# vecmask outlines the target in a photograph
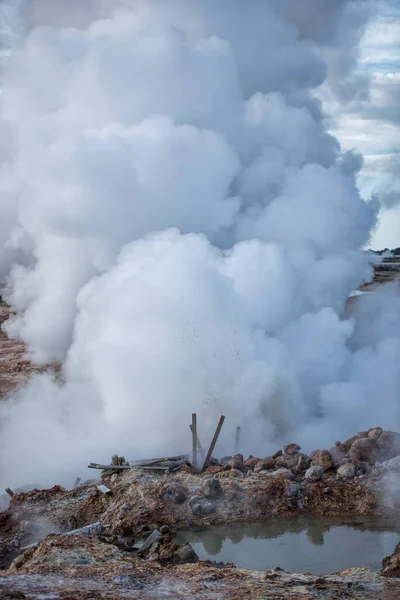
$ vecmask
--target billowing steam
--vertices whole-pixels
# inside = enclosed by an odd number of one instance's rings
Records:
[[[220,450],[232,451],[234,427],[242,425],[243,449],[265,455],[280,441],[295,438],[308,447],[376,424],[392,427],[399,423],[400,305],[395,289],[362,298],[355,318],[343,319],[344,305],[350,291],[373,276],[367,255],[360,250],[367,242],[376,220],[376,207],[361,200],[354,180],[362,161],[354,154],[342,154],[338,142],[326,132],[322,110],[312,91],[326,85],[333,94],[350,92],[359,39],[366,16],[364,0],[133,0],[84,3],[32,0],[18,9],[19,27],[27,28],[23,40],[2,65],[0,132],[0,240],[5,249],[0,262],[0,274],[7,277],[6,296],[17,314],[4,326],[8,334],[26,341],[31,357],[39,363],[56,359],[64,361],[62,384],[47,375],[37,376],[1,406],[0,481],[12,486],[32,480],[48,483],[73,480],[88,460],[105,460],[114,452],[130,457],[188,450],[188,418],[197,410],[205,442],[221,413],[227,416]]]

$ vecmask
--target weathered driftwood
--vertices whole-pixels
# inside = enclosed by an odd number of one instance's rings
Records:
[[[221,429],[225,419],[225,416],[221,416],[215,432],[209,448],[205,459],[201,470],[202,472],[206,469],[208,465],[219,436]]]
[[[197,466],[197,417],[196,413],[192,413],[192,423],[191,427],[192,435],[192,463],[196,468]]]
[[[168,466],[156,465],[152,466],[138,465],[104,465],[92,463],[88,465],[88,469],[89,468],[107,471],[112,472],[117,472],[124,469],[138,469],[147,470],[164,471],[168,471],[170,467]]]
[[[183,454],[185,455],[169,456],[158,458],[147,459],[133,460],[129,461],[130,466],[152,466],[167,461],[173,461],[185,459],[186,460],[191,457],[187,454]]]

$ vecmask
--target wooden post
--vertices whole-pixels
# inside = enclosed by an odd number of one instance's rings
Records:
[[[119,463],[119,459],[118,455],[113,455],[111,458],[111,464],[114,465],[118,465]]]
[[[196,413],[192,413],[192,424],[191,428],[192,434],[192,463],[195,468],[197,467],[197,417]]]
[[[214,435],[209,448],[205,459],[202,467],[201,472],[202,472],[207,468],[209,461],[211,457],[220,433],[223,424],[225,419],[225,416],[221,416]]]
[[[77,477],[74,483],[73,488],[74,489],[78,487],[81,482],[81,478]]]
[[[234,454],[237,454],[239,450],[239,445],[241,428],[239,427],[241,426],[237,426],[236,429],[235,441],[234,450]]]
[[[8,487],[6,488],[5,489],[6,493],[11,497],[13,497],[15,495],[13,491]]]

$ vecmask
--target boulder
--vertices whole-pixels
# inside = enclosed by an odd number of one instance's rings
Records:
[[[340,445],[338,446],[336,445],[329,449],[329,452],[335,467],[337,468],[339,467],[346,462],[350,462],[350,460],[348,456],[344,451],[343,447]]]
[[[328,450],[318,450],[317,452],[313,453],[312,457],[311,466],[317,466],[322,467],[324,471],[328,470],[334,466],[334,463],[331,455]]]
[[[305,472],[310,466],[311,462],[311,458],[304,454],[299,454],[297,463],[294,469],[293,470],[295,474],[301,474]]]
[[[400,543],[398,543],[395,548],[393,554],[383,559],[382,563],[382,567],[381,574],[386,577],[400,577]]]
[[[279,450],[273,454],[272,457],[274,459],[279,458],[277,457],[282,456],[283,453],[282,450]]]
[[[317,481],[321,479],[324,472],[324,468],[323,467],[318,465],[313,465],[315,466],[312,466],[308,469],[307,470],[305,474],[305,479],[309,482],[313,482]]]
[[[261,459],[256,457],[250,456],[244,463],[245,467],[248,469],[253,470],[260,461]]]
[[[231,456],[225,456],[221,458],[220,461],[219,461],[222,466],[226,466],[233,457]]]
[[[222,488],[221,484],[219,480],[215,478],[211,478],[203,482],[202,488],[202,493],[204,497],[209,498],[216,498],[222,494]]]
[[[360,438],[364,438],[368,437],[368,431],[361,431],[357,433],[357,437]]]
[[[275,462],[274,458],[272,456],[261,459],[254,468],[254,472],[258,472],[262,470],[271,470],[275,469]]]
[[[242,462],[244,462],[244,458],[243,454],[238,453],[233,456],[233,459],[236,459]]]
[[[230,469],[228,473],[229,478],[230,477],[239,478],[241,479],[244,478],[244,472],[238,469]]]
[[[244,464],[243,460],[242,460],[238,458],[234,457],[227,463],[227,465],[226,466],[231,468],[229,469],[236,469],[242,472],[245,472],[246,468]]]
[[[280,478],[284,479],[291,480],[294,478],[293,474],[289,469],[283,468],[281,468],[276,470],[271,473],[267,473],[267,476],[274,478]]]
[[[370,429],[368,432],[368,437],[372,438],[373,440],[377,441],[381,435],[383,431],[381,427],[377,427]]]
[[[298,454],[301,449],[301,448],[298,444],[294,443],[292,443],[285,446],[284,447],[284,454],[286,454],[293,455]]]
[[[282,454],[282,455],[278,457],[275,461],[275,466],[279,468],[283,468],[290,469],[294,468],[297,464],[298,460],[298,456],[297,455],[289,454]]]
[[[201,496],[195,495],[190,499],[188,504],[191,509],[192,513],[196,516],[205,516],[211,514],[215,509],[214,505],[210,502],[204,500]]]
[[[345,464],[344,464],[338,468],[337,473],[337,477],[340,479],[351,479],[355,477],[356,473],[356,468],[353,464],[349,463]]]
[[[164,493],[163,495],[165,499],[175,504],[181,504],[186,501],[188,496],[185,488],[178,482],[172,482],[164,489]]]
[[[377,443],[373,439],[369,437],[356,439],[351,446],[349,452],[349,456],[352,460],[361,462],[365,462],[371,465],[377,461],[379,455],[378,450]]]
[[[379,459],[382,461],[388,460],[400,454],[400,434],[395,432],[389,431],[383,431],[380,436],[376,442],[377,446],[379,450]]]
[[[209,466],[208,468],[207,466],[206,473],[209,474],[213,475],[219,473],[220,473],[224,471],[224,467],[220,466]]]
[[[342,443],[342,447],[344,452],[347,453],[349,450],[351,446],[358,438],[358,437],[359,436],[355,435],[353,436]]]

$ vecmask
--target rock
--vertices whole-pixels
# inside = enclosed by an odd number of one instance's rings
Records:
[[[345,461],[349,462],[350,460],[347,455],[344,451],[342,446],[338,446],[336,445],[328,450],[330,454],[335,467],[337,468],[341,466]]]
[[[294,469],[294,473],[299,475],[300,474],[304,473],[310,466],[311,462],[311,458],[303,454],[299,454],[301,455],[298,455],[298,460],[296,465]]]
[[[301,490],[302,492],[303,487],[300,483],[291,482],[288,486],[287,488],[287,492],[290,497],[297,497],[301,495]]]
[[[169,533],[170,529],[169,527],[170,526],[165,525],[161,526],[159,530],[162,535],[164,535],[168,533]]]
[[[267,457],[260,460],[254,469],[255,472],[258,472],[262,470],[271,470],[275,469],[275,461],[272,456],[268,457]]]
[[[292,443],[285,446],[284,447],[284,454],[286,454],[293,455],[298,454],[301,449],[301,448],[298,444],[294,443]]]
[[[209,474],[213,475],[219,473],[220,473],[224,471],[224,467],[222,466],[209,466],[208,468],[207,466],[206,473]]]
[[[377,427],[370,429],[368,432],[368,437],[372,438],[373,440],[377,441],[381,435],[383,431],[381,427]]]
[[[353,464],[349,463],[348,464],[344,464],[338,468],[337,473],[337,477],[340,479],[349,479],[353,478],[356,474],[356,468]]]
[[[204,500],[201,496],[193,496],[189,502],[189,505],[193,514],[196,516],[205,516],[214,512],[215,508],[213,504]]]
[[[210,478],[205,481],[202,486],[202,494],[207,498],[216,498],[222,494],[222,488],[221,484],[219,480],[214,478]]]
[[[384,463],[377,463],[377,464],[382,470],[395,471],[400,471],[400,456],[397,456],[393,458],[383,462]]]
[[[238,453],[233,456],[233,459],[236,459],[242,462],[244,462],[244,458],[243,454]]]
[[[282,450],[279,450],[273,454],[272,457],[274,459],[279,458],[277,457],[282,456],[283,453]]]
[[[388,460],[400,454],[400,434],[395,432],[389,431],[383,431],[380,436],[376,443],[379,450],[379,459],[382,461]]]
[[[227,467],[229,467],[232,469],[236,469],[243,472],[246,470],[243,461],[238,458],[233,457],[227,464]]]
[[[241,471],[237,469],[232,469],[228,472],[228,476],[231,477],[240,478],[240,479],[244,478],[244,473]]]
[[[221,466],[221,464],[219,460],[213,457],[211,457],[209,461],[209,466]]]
[[[353,436],[344,442],[343,441],[342,447],[344,452],[347,453],[349,450],[351,446],[358,438],[358,437],[359,436],[355,435]]]
[[[222,466],[226,466],[233,457],[231,456],[225,456],[220,459],[220,463]]]
[[[369,437],[364,438],[359,438],[354,441],[349,451],[349,456],[352,460],[364,462],[371,464],[375,464],[375,463],[378,458],[378,449],[375,441]]]
[[[317,466],[322,467],[324,471],[325,471],[333,467],[334,463],[331,455],[328,450],[319,450],[314,454],[312,456],[311,466]]]
[[[121,575],[114,578],[113,581],[118,585],[131,588],[134,589],[142,589],[145,587],[143,583],[138,578],[133,576],[129,574],[124,574],[126,575]]]
[[[305,479],[309,482],[314,482],[320,480],[324,472],[324,468],[323,467],[318,465],[313,465],[315,466],[312,466],[308,469],[307,470],[305,474]]]
[[[261,459],[256,457],[250,456],[244,463],[245,467],[246,467],[249,469],[253,470],[260,461]]]
[[[358,438],[364,438],[368,437],[368,431],[360,431],[362,432],[358,432],[357,435]]]
[[[276,467],[281,468],[291,469],[295,467],[296,466],[298,461],[298,457],[297,455],[289,454],[282,454],[282,456],[280,456],[276,459],[275,464]]]
[[[186,501],[187,497],[187,493],[184,487],[178,482],[171,482],[166,488],[163,495],[166,500],[170,501],[175,504],[181,504]]]
[[[288,469],[284,468],[280,468],[271,473],[267,473],[267,476],[274,478],[281,478],[285,479],[292,480],[294,477],[293,473]]]
[[[190,544],[186,543],[186,544],[179,546],[175,549],[172,563],[176,564],[196,563],[199,559],[196,553],[190,545]]]
[[[400,542],[396,546],[392,555],[384,558],[382,562],[382,566],[381,575],[388,577],[400,577]]]

